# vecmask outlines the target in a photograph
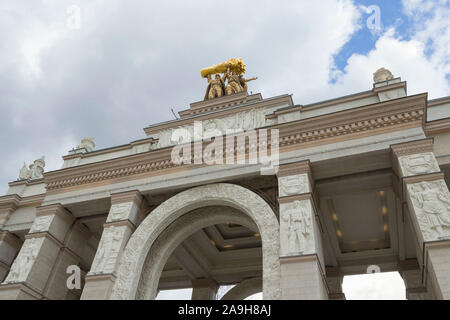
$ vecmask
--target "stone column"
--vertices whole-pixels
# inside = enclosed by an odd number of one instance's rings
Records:
[[[393,167],[401,181],[403,189],[403,199],[407,204],[410,217],[418,244],[418,262],[423,274],[422,280],[423,287],[432,288],[434,297],[438,299],[450,299],[450,193],[444,179],[444,174],[441,172],[433,151],[433,139],[425,139],[391,146],[393,154]]]
[[[0,282],[2,282],[5,278],[8,273],[13,262],[22,245],[22,241],[18,237],[11,233],[5,230],[0,231]]]
[[[406,290],[406,298],[409,300],[428,300],[433,299],[432,290],[427,290],[422,281],[423,277],[422,271],[419,266],[416,259],[407,259],[409,260],[400,261],[399,268],[399,272],[403,279],[405,284]]]
[[[36,211],[36,217],[29,232],[26,236],[20,251],[13,263],[8,275],[0,288],[0,299],[38,299],[47,298],[46,293],[49,283],[50,276],[55,275],[55,265],[57,264],[60,251],[64,246],[64,239],[74,221],[72,215],[59,204],[38,207]]]
[[[216,296],[219,286],[214,280],[207,278],[209,279],[195,279],[191,280],[193,289],[192,292],[191,300],[215,300]]]
[[[329,291],[328,295],[328,299],[333,300],[346,300],[345,294],[343,293],[342,288],[343,276],[338,267],[329,267],[327,268],[326,269],[326,278]]]
[[[281,165],[277,174],[279,191],[280,219],[280,254],[282,299],[327,299],[327,292],[324,271],[324,262],[322,250],[321,226],[317,215],[313,193],[313,181],[309,161]]]
[[[111,293],[116,277],[116,273],[121,256],[126,245],[131,235],[143,218],[142,209],[143,199],[139,191],[134,190],[127,192],[119,193],[111,195],[111,206],[97,250],[96,254],[89,273],[85,276],[85,285],[82,294],[81,299],[87,300],[92,299],[108,299]]]
[[[85,247],[91,235],[90,231],[85,226],[78,222],[75,222],[66,236],[64,240],[64,245],[61,249],[55,264],[45,292],[45,296],[50,299],[80,299],[81,293],[81,289],[73,289],[69,290],[67,286],[67,280],[69,276],[67,273],[67,268],[71,265],[76,265],[80,267],[80,263],[81,262]],[[83,288],[84,283],[84,271],[80,268],[81,274],[81,288]]]

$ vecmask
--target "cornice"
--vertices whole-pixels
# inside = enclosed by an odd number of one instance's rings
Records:
[[[433,99],[428,101],[428,106],[431,107],[432,107],[448,103],[450,103],[450,96],[446,96],[448,97],[437,98],[439,99]]]
[[[41,177],[40,179],[28,180],[21,180],[13,181],[8,183],[9,186],[15,186],[24,184],[27,186],[42,184],[43,183],[43,179]]]
[[[309,175],[310,178],[312,174],[310,162],[309,160],[305,160],[305,161],[296,162],[285,164],[281,164],[277,173],[278,178],[297,174],[301,174],[305,173]]]
[[[376,96],[372,89],[371,91],[367,91],[349,95],[341,97],[335,99],[327,100],[310,104],[309,104],[302,106],[307,110],[311,110],[318,109],[343,103],[354,101]]]
[[[434,141],[433,138],[427,138],[425,139],[417,140],[405,143],[395,144],[391,145],[391,149],[393,153],[393,155],[397,157],[415,154],[428,152],[432,152],[433,150],[433,145]]]
[[[432,121],[426,123],[424,130],[425,130],[426,135],[430,136],[442,133],[445,133],[450,132],[450,117],[446,118]]]
[[[284,152],[290,149],[303,147],[307,144],[324,144],[342,140],[347,140],[359,137],[363,134],[369,135],[381,132],[389,132],[415,126],[423,126],[427,93],[383,102],[296,121],[265,127],[269,129],[279,129],[279,140],[280,152]],[[164,173],[198,168],[207,165],[178,165],[171,162],[171,155],[172,147],[168,147],[151,151],[108,160],[44,173],[47,192],[59,192],[63,189],[86,184],[99,183],[106,180],[130,180]],[[207,146],[210,142],[204,142],[203,146]],[[192,152],[192,159],[196,155]],[[193,148],[193,143],[191,143],[191,151]],[[248,153],[248,144],[246,148]]]
[[[111,194],[111,205],[123,203],[127,202],[131,202],[135,203],[138,207],[141,205],[143,198],[141,194],[138,190],[132,190],[130,191],[115,193]]]
[[[69,222],[73,221],[73,217],[72,215],[65,207],[58,203],[54,204],[52,204],[44,206],[40,206],[36,208],[36,217],[43,216],[52,215],[56,215]]]
[[[4,211],[8,211],[12,212],[13,211],[19,206],[21,199],[21,197],[15,194],[10,194],[12,195],[8,195],[2,196],[0,198],[0,212]]]
[[[406,92],[406,81],[401,81],[403,82],[400,82],[392,84],[385,86],[375,87],[373,88],[373,92],[376,93],[387,91],[396,90],[394,89],[404,88]]]
[[[3,211],[13,211],[20,207],[25,206],[39,206],[42,202],[45,196],[45,194],[40,194],[26,197],[22,197],[16,194],[9,194],[11,195],[0,196],[0,212]]]
[[[115,152],[132,149],[133,147],[134,146],[148,143],[152,144],[157,142],[157,139],[151,138],[153,137],[150,137],[143,139],[131,142],[131,143],[124,145],[107,148],[93,151],[86,153],[78,153],[62,156],[63,160],[67,160],[75,158],[85,158],[106,154],[113,152]]]

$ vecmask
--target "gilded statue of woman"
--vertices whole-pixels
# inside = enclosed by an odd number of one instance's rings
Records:
[[[224,95],[224,90],[225,86],[224,83],[224,79],[221,78],[219,74],[215,74],[215,79],[211,79],[211,75],[207,75],[207,78],[208,84],[204,99],[205,100],[209,99],[213,99]]]

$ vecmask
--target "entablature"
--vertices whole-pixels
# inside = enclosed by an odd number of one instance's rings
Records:
[[[268,131],[275,129],[279,129],[279,150],[281,154],[287,152],[313,146],[317,146],[369,136],[414,128],[423,128],[427,94],[421,94],[338,112],[332,114],[274,125],[267,127]],[[44,174],[47,191],[51,193],[65,189],[85,184],[98,183],[106,183],[107,180],[116,181],[139,179],[169,172],[174,173],[208,166],[204,163],[195,165],[193,160],[190,164],[176,164],[171,161],[171,155],[172,147],[159,149],[132,155],[50,172]],[[191,154],[191,161],[197,156],[195,150]],[[202,151],[211,142],[202,143]],[[246,154],[248,155],[248,145],[246,145]],[[192,151],[194,143],[190,143]],[[234,151],[236,155],[236,145]]]

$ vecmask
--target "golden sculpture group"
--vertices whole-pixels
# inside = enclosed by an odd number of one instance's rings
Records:
[[[208,84],[204,99],[204,100],[217,98],[221,96],[247,91],[248,85],[245,83],[257,79],[257,77],[246,79],[242,76],[245,72],[245,65],[241,58],[233,58],[228,60],[228,61],[200,70],[202,77],[207,78]],[[225,80],[228,80],[226,86],[225,84]],[[211,75],[215,75],[213,80]],[[219,75],[223,72],[223,76]]]

